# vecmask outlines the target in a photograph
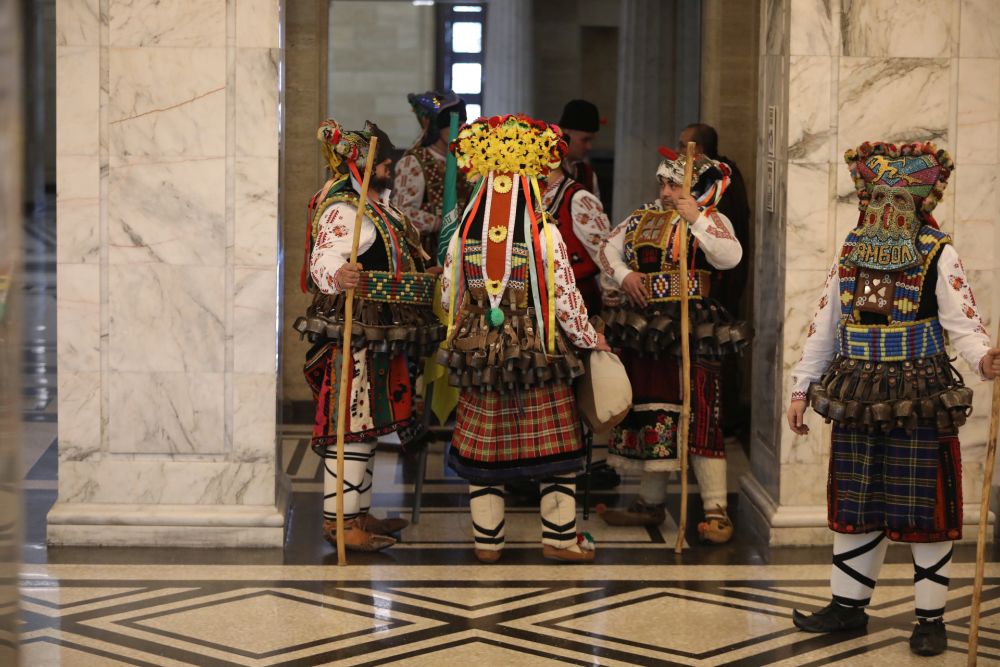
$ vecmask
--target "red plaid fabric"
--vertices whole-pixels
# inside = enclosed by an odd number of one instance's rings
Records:
[[[452,445],[456,453],[464,459],[489,464],[533,460],[574,453],[582,450],[580,424],[575,405],[575,398],[570,388],[562,384],[505,395],[495,392],[465,391],[460,396]]]

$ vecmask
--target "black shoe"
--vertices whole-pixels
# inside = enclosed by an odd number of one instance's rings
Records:
[[[915,625],[909,641],[911,652],[921,656],[933,656],[938,655],[945,651],[947,646],[947,637],[943,620],[939,618],[931,621],[922,619]]]
[[[817,633],[824,633],[844,631],[849,631],[866,628],[868,621],[868,616],[863,608],[847,607],[832,602],[819,611],[807,616],[797,610],[793,611],[793,624],[802,631]]]

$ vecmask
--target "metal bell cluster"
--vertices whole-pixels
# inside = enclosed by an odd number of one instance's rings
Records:
[[[664,303],[656,303],[644,310],[625,308],[615,308],[605,311],[602,316],[606,323],[605,334],[610,345],[634,351],[655,358],[666,355],[677,356],[681,355],[681,323],[679,302],[672,301]],[[692,352],[694,356],[704,359],[717,359],[726,354],[738,353],[748,345],[752,336],[752,328],[749,323],[735,320],[721,304],[710,298],[702,298],[689,302],[689,313],[691,320]]]

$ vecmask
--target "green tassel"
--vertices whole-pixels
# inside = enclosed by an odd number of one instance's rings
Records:
[[[503,311],[498,308],[491,308],[487,314],[487,322],[491,328],[498,328],[503,324],[505,317]]]

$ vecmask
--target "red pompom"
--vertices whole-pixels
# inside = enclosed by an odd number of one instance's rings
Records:
[[[659,146],[658,151],[664,158],[671,160],[677,160],[679,156],[677,153],[665,146]]]

